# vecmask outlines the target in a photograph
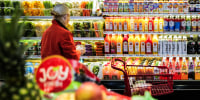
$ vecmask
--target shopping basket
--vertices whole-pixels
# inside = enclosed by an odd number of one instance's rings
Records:
[[[125,91],[125,95],[130,96],[134,95],[135,91],[139,90],[140,92],[143,91],[143,92],[149,89],[149,92],[150,90],[152,96],[157,96],[162,95],[169,94],[173,92],[173,75],[169,73],[169,70],[167,66],[152,66],[134,65],[126,65],[126,62],[120,59],[114,58],[112,60],[111,67],[117,70],[122,71],[124,75]],[[123,69],[121,68],[116,67],[116,61],[123,63],[124,67]],[[139,71],[142,70],[143,70],[143,72]]]

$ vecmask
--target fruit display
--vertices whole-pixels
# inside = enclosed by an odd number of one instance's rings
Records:
[[[34,0],[36,1],[23,1],[22,3],[22,7],[24,10],[25,17],[26,16],[44,16],[44,11],[43,13],[44,6],[42,2],[38,0]]]

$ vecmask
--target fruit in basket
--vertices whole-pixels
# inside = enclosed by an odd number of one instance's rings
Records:
[[[101,88],[96,84],[92,82],[86,82],[82,84],[75,93],[75,96],[76,100],[103,100],[103,96]]]
[[[26,79],[25,74],[25,59],[23,55],[27,47],[23,45],[19,45],[21,44],[19,42],[23,34],[24,27],[24,23],[20,24],[17,22],[20,21],[20,17],[22,13],[19,9],[16,9],[13,14],[11,18],[11,22],[9,24],[5,21],[7,20],[3,18],[0,19],[0,32],[1,36],[0,40],[0,44],[2,48],[0,50],[0,56],[1,54],[0,60],[0,64],[1,68],[0,73],[2,74],[3,78],[5,81],[5,85],[2,86],[0,90],[0,99],[3,100],[41,100],[39,89],[37,85],[31,80]]]

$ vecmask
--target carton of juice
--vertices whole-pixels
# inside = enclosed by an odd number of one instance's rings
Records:
[[[169,7],[168,9],[169,3],[165,2],[163,4],[163,11],[164,13],[168,13],[169,11]]]
[[[144,12],[149,12],[149,6],[148,2],[145,2],[144,5]]]
[[[139,10],[138,12],[143,12],[144,9],[143,4],[144,3],[139,2],[138,5],[139,3],[138,9],[139,7],[138,11]]]
[[[154,3],[153,2],[149,2],[149,12],[152,13],[153,13],[154,7]]]
[[[158,11],[159,13],[163,13],[163,4],[164,3],[160,2],[158,4]]]
[[[178,8],[179,6],[177,2],[173,3],[173,12],[176,13],[178,12]]]
[[[129,12],[129,3],[124,3],[124,12]]]
[[[103,12],[108,12],[108,4],[110,3],[104,2]]]
[[[134,12],[138,12],[138,3],[136,2],[134,2]]]
[[[171,2],[169,3],[168,4],[168,8],[170,13],[173,13],[173,3]]]
[[[183,11],[184,13],[188,13],[189,12],[188,7],[189,7],[188,3],[183,3]]]
[[[114,3],[113,12],[118,12],[118,3]]]
[[[178,13],[183,13],[183,3],[178,3],[179,7],[178,5]]]
[[[129,12],[134,12],[134,3],[129,3]]]
[[[123,3],[119,3],[118,8],[119,12],[123,12],[124,7],[123,9]]]
[[[158,12],[159,7],[158,3],[154,2],[153,5],[153,12],[156,13]]]

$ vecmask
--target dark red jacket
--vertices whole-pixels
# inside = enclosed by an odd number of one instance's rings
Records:
[[[54,20],[53,19],[52,24],[44,33],[42,37],[41,44],[41,55],[42,59],[43,59],[48,56],[53,55],[60,55],[65,57],[66,58],[74,59],[79,60],[80,58],[80,52],[77,52],[76,49],[74,42],[72,33],[65,28],[59,21]]]

